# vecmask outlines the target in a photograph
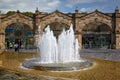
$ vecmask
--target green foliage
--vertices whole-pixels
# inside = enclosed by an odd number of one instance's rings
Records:
[[[32,12],[24,12],[22,13],[29,16],[33,16],[34,13]]]
[[[24,12],[22,13],[28,16],[33,16],[34,13],[32,12]],[[8,10],[7,15],[12,15],[17,12],[15,11],[9,11]]]
[[[8,10],[7,15],[11,15],[15,13],[15,11],[9,11]]]

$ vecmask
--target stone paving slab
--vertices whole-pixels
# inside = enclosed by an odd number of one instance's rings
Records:
[[[94,58],[98,58],[108,60],[116,61],[120,62],[120,50],[114,49],[81,49],[80,52],[81,57],[82,56]],[[31,52],[29,53],[34,52],[38,52],[38,50],[36,49],[20,49],[20,52]],[[14,51],[14,49],[10,50],[6,50],[9,51]]]
[[[98,49],[94,50],[96,49],[84,49],[80,50],[80,55],[83,56],[94,58],[98,58],[108,60],[116,61],[120,62],[120,50],[110,49],[102,49],[96,50]]]
[[[2,61],[0,59],[0,68],[2,65]]]
[[[3,51],[5,50],[0,50],[0,55]]]
[[[76,79],[66,78],[60,77],[56,77],[44,75],[38,75],[28,74],[24,74],[13,71],[8,70],[10,71],[6,70],[0,70],[1,71],[0,76],[0,80],[78,80]]]

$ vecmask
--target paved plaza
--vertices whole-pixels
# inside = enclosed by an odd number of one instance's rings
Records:
[[[92,80],[101,80],[99,79],[106,80],[119,80],[120,78],[120,77],[118,77],[120,74],[119,75],[120,69],[119,70],[120,63],[120,50],[110,49],[84,49],[80,50],[80,53],[81,57],[92,58],[94,58],[91,60],[94,60],[100,66],[97,66],[85,71],[69,72],[64,73],[66,72],[61,73],[63,72],[58,73],[58,72],[53,73],[44,71],[34,71],[35,75],[31,74],[34,72],[30,70],[29,72],[25,70],[21,69],[18,68],[18,66],[21,62],[22,61],[28,58],[33,57],[37,57],[37,49],[20,49],[20,51],[19,52],[15,52],[14,49],[9,49],[11,50],[5,50],[8,52],[3,52],[3,54],[1,54],[1,60],[5,61],[4,62],[4,67],[7,69],[13,70],[14,71],[3,70],[5,69],[1,70],[3,74],[3,75],[0,80],[3,79],[1,80],[8,78],[12,80],[14,77],[17,80],[22,78],[23,79],[27,79],[34,80],[39,79],[56,80],[58,79],[63,80],[80,80],[78,79],[85,80],[89,79]],[[27,74],[23,74],[24,71]],[[15,71],[20,71],[19,73]],[[51,77],[46,77],[49,75]],[[0,62],[1,65],[3,63],[1,62]],[[16,73],[18,74],[20,75],[16,75]],[[10,75],[13,74],[15,75]],[[117,66],[119,67],[116,67]],[[46,75],[43,75],[44,74]],[[60,76],[57,76],[58,75]],[[91,77],[92,76],[94,77]]]
[[[101,59],[109,60],[116,61],[120,62],[120,50],[114,49],[81,49],[80,51],[80,55],[84,57],[96,58]],[[29,53],[34,52],[38,52],[38,50],[36,49],[20,49],[19,53],[20,52],[31,52]],[[13,51],[14,53],[14,49],[10,49],[12,50],[6,50],[12,52]]]
[[[106,60],[119,61],[120,63],[120,50],[110,49],[97,49],[99,50],[95,49],[84,49],[80,50],[81,57],[82,56],[94,58],[104,59]]]

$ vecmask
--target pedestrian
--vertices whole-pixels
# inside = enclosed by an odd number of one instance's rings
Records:
[[[18,51],[19,53],[19,47],[18,43],[16,43],[14,44],[15,52]]]
[[[11,48],[10,47],[10,44],[8,40],[6,43],[7,43],[7,49]]]
[[[11,42],[9,46],[11,50],[13,48],[13,46]]]
[[[23,41],[19,40],[19,49],[21,49],[22,42]]]

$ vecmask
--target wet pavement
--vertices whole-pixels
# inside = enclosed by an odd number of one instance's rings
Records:
[[[114,49],[81,49],[80,51],[80,55],[83,56],[93,58],[98,58],[107,60],[118,61],[120,62],[120,50]],[[38,52],[38,50],[36,49],[33,49],[29,50],[20,50],[23,52]]]
[[[108,60],[116,61],[120,62],[120,50],[114,49],[81,49],[80,51],[80,55],[84,57],[96,58]],[[20,49],[19,53],[20,52],[33,52],[38,53],[38,50],[36,49]],[[11,52],[12,50],[14,52],[14,49],[12,49],[10,50],[6,50]]]
[[[96,58],[108,60],[116,61],[120,62],[120,50],[110,49],[97,49],[99,50],[95,49],[84,49],[80,50],[80,55],[83,56],[92,58]]]
[[[120,50],[108,49],[84,49],[80,50],[80,55],[84,57],[93,58],[99,58],[97,59],[92,59],[95,60],[97,63],[99,65],[88,70],[81,72],[83,71],[73,72],[66,72],[61,73],[45,71],[35,70],[27,70],[23,69],[20,67],[20,63],[24,61],[26,59],[31,58],[38,57],[37,50],[35,49],[30,49],[24,50],[26,49],[20,49],[20,52],[25,52],[27,53],[23,53],[15,52],[13,48],[12,50],[5,50],[9,52],[3,52],[6,54],[1,54],[0,59],[0,60],[4,62],[2,67],[4,67],[3,69],[1,68],[0,72],[1,72],[0,76],[0,80],[74,80],[78,79],[85,80],[101,80],[99,79],[106,80],[119,80],[120,78],[120,67]],[[111,61],[106,61],[108,60],[113,60]],[[10,69],[12,71],[7,71]],[[116,61],[118,62],[113,62]],[[5,67],[5,71],[4,69]],[[33,74],[34,72],[34,76]],[[117,74],[117,78],[116,76]],[[103,60],[100,60],[101,59]],[[48,77],[49,76],[51,77]],[[94,77],[91,77],[92,76]]]

